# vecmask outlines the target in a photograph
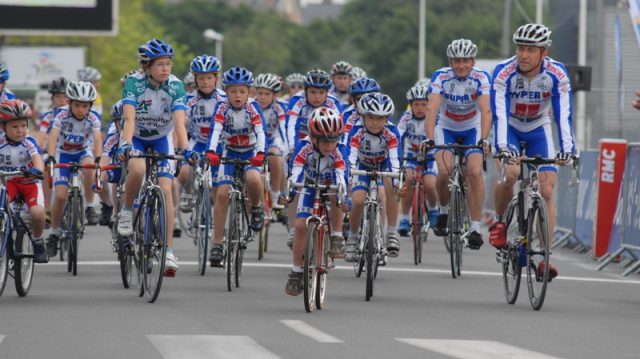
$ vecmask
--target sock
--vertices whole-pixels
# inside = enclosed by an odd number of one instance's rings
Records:
[[[409,221],[410,219],[410,218],[409,214],[402,214],[400,215],[400,219],[401,223],[403,221]]]
[[[356,233],[350,232],[349,234],[349,238],[352,239],[357,239],[358,237],[358,233]]]
[[[479,233],[480,232],[481,222],[479,221],[471,221],[471,230]]]
[[[387,233],[396,233],[397,231],[397,227],[395,226],[387,226]]]
[[[448,214],[449,207],[448,205],[444,206],[441,205],[440,208],[440,214]]]
[[[292,272],[299,273],[303,273],[304,270],[303,269],[301,266],[293,266],[292,268]]]
[[[59,228],[52,228],[51,230],[51,234],[55,235],[59,237],[61,236],[61,229]]]
[[[335,231],[331,233],[331,237],[342,237],[343,233],[342,235],[342,232]]]
[[[431,211],[436,211],[438,210],[438,206],[437,205],[435,206],[428,206],[428,210]]]

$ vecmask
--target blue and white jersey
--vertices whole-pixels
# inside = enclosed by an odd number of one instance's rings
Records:
[[[213,129],[210,134],[208,149],[211,151],[216,151],[219,143],[223,145],[225,149],[237,152],[243,153],[252,151],[254,154],[258,152],[266,152],[266,135],[264,125],[264,119],[260,110],[259,104],[255,101],[250,99],[248,103],[241,108],[236,109],[227,101],[220,102],[216,107],[214,117],[214,121],[211,125]]]
[[[22,168],[32,168],[32,156],[41,153],[34,139],[30,136],[28,136],[21,141],[17,142],[10,141],[4,132],[0,136],[0,170],[8,172],[20,170]],[[33,178],[22,176],[14,176],[9,178],[12,181],[24,184],[37,182]]]
[[[57,114],[61,111],[65,109],[68,109],[68,105],[67,105],[56,108],[53,108],[53,109],[49,111],[44,113],[41,117],[40,123],[39,126],[39,131],[47,134],[50,132],[52,124],[53,124],[53,120]]]
[[[67,154],[76,154],[87,150],[91,153],[91,146],[93,139],[93,133],[101,130],[101,122],[97,114],[91,110],[85,118],[78,120],[73,116],[68,108],[59,112],[54,119],[52,127],[60,130],[57,146],[57,152]]]
[[[329,91],[329,95],[336,99],[340,104],[343,108],[349,106],[349,102],[350,96],[348,91],[343,93],[339,91],[335,88],[335,84],[334,86],[333,84]]]
[[[293,164],[290,178],[293,182],[302,183],[306,180],[315,183],[331,183],[342,184],[346,189],[345,182],[345,177],[346,165],[341,152],[337,149],[326,156],[322,156],[312,143],[307,142],[293,155]]]
[[[552,113],[557,125],[558,134],[561,149],[563,153],[575,153],[575,146],[572,131],[572,91],[568,72],[563,64],[547,57],[542,61],[540,74],[529,80],[519,72],[516,56],[502,62],[495,68],[491,93],[491,106],[494,117],[494,129],[496,137],[496,145],[499,149],[508,145],[508,127],[510,126],[523,133],[529,132],[541,126],[552,123],[549,114]]]
[[[400,140],[402,152],[415,158],[420,151],[421,143],[427,139],[425,128],[425,118],[416,118],[411,111],[407,111],[402,114],[397,126],[401,141]]]
[[[16,97],[14,93],[7,88],[5,87],[0,93],[0,101],[10,100],[12,99],[16,99]]]
[[[445,129],[457,131],[462,131],[474,128],[480,128],[481,122],[481,116],[477,99],[481,96],[490,94],[491,85],[489,74],[481,69],[474,67],[466,78],[458,78],[451,67],[446,67],[438,70],[433,74],[428,92],[441,95],[441,102],[437,125]]]
[[[207,144],[216,106],[220,102],[226,101],[227,97],[225,92],[219,89],[215,89],[212,93],[207,96],[196,90],[188,94],[186,98],[187,113],[187,119],[186,124],[187,130],[193,143],[192,148],[195,143]]]
[[[348,147],[348,161],[350,166],[354,167],[357,163],[369,169],[399,170],[400,166],[399,157],[399,140],[400,136],[396,127],[386,126],[380,133],[375,135],[370,133],[363,125],[359,125],[352,128],[347,139]],[[388,162],[391,168],[381,168]]]
[[[281,147],[286,141],[286,129],[285,125],[286,117],[286,111],[279,102],[276,101],[266,108],[261,109],[266,125],[266,131],[268,146],[274,146]]]
[[[346,145],[346,140],[352,128],[357,125],[361,124],[361,115],[359,114],[355,105],[352,105],[346,108],[342,114],[343,118],[344,130],[345,134],[343,135],[343,139],[342,143]]]
[[[292,97],[287,114],[286,124],[287,128],[286,132],[289,151],[290,153],[296,148],[299,141],[310,134],[307,123],[309,114],[315,109],[307,101],[303,91]],[[326,107],[341,112],[341,108],[338,102],[331,97],[328,96],[324,103],[320,106]]]

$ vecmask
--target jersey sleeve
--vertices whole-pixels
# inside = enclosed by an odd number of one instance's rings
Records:
[[[508,82],[509,76],[504,67],[504,65],[498,65],[494,71],[493,77],[493,81],[490,92],[490,98],[491,108],[493,115],[494,134],[495,138],[494,142],[498,150],[508,146],[507,132],[509,115],[510,101],[508,94]]]
[[[560,69],[559,74],[554,76],[554,83],[552,99],[552,107],[554,116],[557,126],[558,136],[562,153],[575,153],[575,145],[572,130],[573,114],[572,91],[568,72],[562,64],[554,63],[553,65]]]

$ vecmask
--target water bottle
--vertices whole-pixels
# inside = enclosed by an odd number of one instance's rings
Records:
[[[526,242],[523,241],[518,244],[518,258],[517,260],[518,266],[522,267],[526,267],[527,263],[527,258],[525,250],[526,250]]]

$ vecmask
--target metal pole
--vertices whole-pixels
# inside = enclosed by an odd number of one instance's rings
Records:
[[[543,20],[543,0],[536,0],[536,23],[541,24],[542,24]]]
[[[425,77],[425,50],[426,28],[426,0],[420,0],[419,11],[419,46],[418,53],[419,51],[418,68],[418,79],[421,79]]]
[[[578,91],[576,95],[576,126],[575,131],[578,148],[582,150],[587,150],[590,143],[590,138],[587,138],[589,131],[587,131],[586,110],[586,95],[585,91]],[[585,66],[587,61],[587,11],[587,0],[580,0],[579,7],[578,42],[578,66]]]
[[[512,4],[512,0],[504,0],[504,9],[502,23],[502,31],[500,53],[501,57],[505,58],[509,57],[510,53],[510,43],[511,23]]]

